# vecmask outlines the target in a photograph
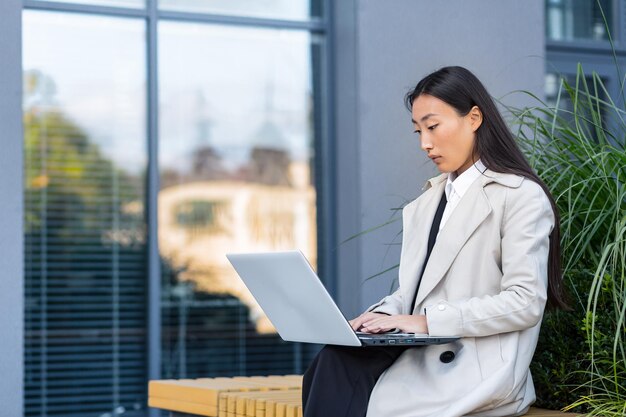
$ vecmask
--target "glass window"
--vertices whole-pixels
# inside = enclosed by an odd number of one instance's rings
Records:
[[[56,2],[61,1],[67,3],[82,4],[92,6],[110,6],[115,7],[138,8],[144,8],[147,0],[37,0],[46,2],[49,1],[54,1]]]
[[[26,10],[23,16],[25,206],[25,416],[143,416],[146,406],[146,267],[144,202],[146,158],[145,75],[145,22],[139,19],[126,19]]]
[[[608,40],[608,32],[613,33],[613,22],[612,0],[591,1],[587,0],[546,0],[546,35],[548,39],[569,41],[577,39]],[[602,13],[603,12],[606,19],[605,23]]]
[[[189,0],[158,0],[160,9],[167,10],[191,12],[197,12],[254,17],[295,20],[307,20],[312,17],[322,17],[322,0],[265,0],[261,1],[249,0],[211,0],[207,1]]]
[[[224,256],[228,252],[301,249],[313,264],[317,264],[316,199],[312,170],[314,160],[313,143],[315,132],[314,86],[317,82],[321,41],[306,31],[248,28],[168,22],[159,24],[160,127],[159,156],[160,175],[159,212],[159,244],[163,266],[163,378],[302,372],[308,358],[301,350],[311,348],[283,342]]]

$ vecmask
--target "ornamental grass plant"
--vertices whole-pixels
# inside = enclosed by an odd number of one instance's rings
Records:
[[[548,104],[525,90],[536,101],[536,105],[520,109],[507,107],[512,116],[512,125],[522,148],[532,166],[552,192],[560,212],[562,258],[564,279],[570,294],[571,311],[548,311],[544,319],[541,336],[532,368],[540,406],[585,412],[588,416],[626,417],[626,116],[626,101],[622,86],[619,97],[612,98],[601,77],[593,71],[588,77],[579,63],[574,81],[559,76],[559,86],[555,101]]]

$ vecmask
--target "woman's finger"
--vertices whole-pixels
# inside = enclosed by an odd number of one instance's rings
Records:
[[[355,331],[359,330],[365,321],[366,321],[371,317],[372,313],[366,312],[355,318],[349,321],[349,322],[351,326]]]
[[[386,316],[388,317],[375,318],[374,320],[370,320],[363,324],[364,329],[365,329],[369,332],[376,332],[387,331],[397,327],[397,319],[393,316]]]
[[[384,314],[369,312],[365,312],[358,317],[350,321],[350,323],[355,331],[364,326],[364,323],[369,322],[380,319],[390,317],[390,316]]]

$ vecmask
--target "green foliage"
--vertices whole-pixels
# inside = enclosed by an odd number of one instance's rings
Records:
[[[25,196],[26,203],[25,218],[26,233],[34,233],[46,227],[43,222],[56,221],[54,228],[45,232],[68,238],[77,230],[92,230],[115,212],[120,226],[139,230],[138,234],[143,234],[143,212],[129,209],[133,204],[141,204],[143,185],[141,179],[133,177],[117,167],[89,138],[84,131],[57,109],[43,111],[33,108],[25,111],[24,118]],[[53,208],[54,220],[49,209]]]
[[[626,408],[626,357],[624,343],[626,328],[626,112],[613,101],[597,72],[587,77],[579,64],[574,85],[562,78],[556,105],[548,105],[537,98],[537,106],[510,110],[519,128],[517,135],[521,145],[533,167],[553,193],[561,216],[561,243],[565,282],[571,293],[573,310],[569,312],[553,312],[546,314],[533,368],[536,377],[539,405],[554,408],[567,406],[594,415],[623,416]]]
[[[531,366],[537,397],[537,406],[548,409],[559,409],[579,399],[579,394],[574,388],[585,383],[586,379],[585,374],[576,371],[585,368],[586,358],[585,332],[580,324],[580,319],[585,313],[584,307],[579,303],[575,303],[571,312],[556,310],[546,311],[542,324],[542,331]],[[577,291],[582,292],[591,278],[591,273],[580,271],[570,281],[578,286]]]

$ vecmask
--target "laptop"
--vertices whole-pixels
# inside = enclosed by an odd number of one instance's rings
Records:
[[[459,337],[441,337],[417,334],[394,332],[375,334],[355,332],[332,299],[303,254],[299,250],[278,252],[226,254],[228,259],[276,329],[284,341],[351,346],[416,346],[447,343],[457,340]]]

